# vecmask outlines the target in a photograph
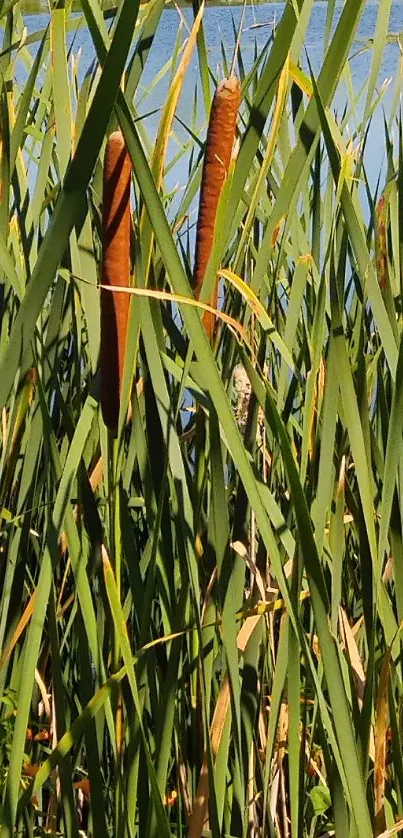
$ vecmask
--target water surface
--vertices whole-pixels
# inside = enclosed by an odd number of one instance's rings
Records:
[[[164,10],[135,98],[135,105],[152,141],[159,120],[159,111],[165,100],[170,77],[169,72],[156,83],[160,69],[172,59],[180,27],[186,38],[186,28],[192,26],[193,14],[190,8],[176,9],[172,7]],[[384,114],[388,118],[396,86],[401,83],[398,73],[400,50],[400,33],[403,41],[403,2],[393,2],[389,24],[390,37],[385,49],[379,77],[379,86],[387,77],[392,81],[382,104],[374,115],[367,146],[366,165],[373,184],[384,164]],[[204,29],[210,65],[218,80],[225,75],[224,53],[230,65],[232,58],[236,36],[241,21],[242,7],[227,5],[217,6],[207,5],[204,16]],[[278,23],[285,8],[285,3],[273,2],[247,6],[241,41],[242,57],[246,71],[252,66],[255,57],[263,49]],[[349,61],[354,91],[364,90],[356,115],[362,111],[365,99],[365,85],[368,79],[372,56],[369,41],[374,37],[379,6],[377,0],[368,0],[361,19]],[[205,116],[202,104],[197,56],[196,51],[187,75],[178,108],[178,116],[203,139],[205,135]],[[313,7],[302,56],[302,64],[308,69],[308,59],[316,76],[320,71],[325,55],[325,33],[327,2],[316,2]],[[83,79],[94,58],[94,50],[87,27],[80,26],[75,33],[69,33],[68,41],[73,53],[80,51],[79,80]],[[26,14],[26,25],[30,33],[48,25],[49,13]],[[168,176],[168,189],[187,180],[187,168],[183,161]],[[334,99],[333,107],[340,115],[349,99],[346,88],[342,83]],[[176,121],[177,142],[173,139],[170,146],[171,159],[188,135]],[[337,2],[333,22],[334,29],[342,13],[344,2]],[[353,134],[355,118],[352,114],[349,129]],[[35,9],[42,4],[35,2]],[[78,14],[77,23],[83,18]],[[146,115],[155,110],[151,117]]]

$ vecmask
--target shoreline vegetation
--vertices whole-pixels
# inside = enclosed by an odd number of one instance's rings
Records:
[[[361,0],[325,4],[327,11],[306,0],[288,0],[276,16],[267,5],[260,17],[278,20],[260,39],[240,14],[210,13],[196,0],[193,14],[164,17],[165,0],[123,0],[114,26],[95,0],[85,0],[87,32],[82,33],[83,15],[68,15],[64,0],[53,1],[49,19],[27,20],[19,1],[0,3],[2,25],[0,122],[0,838],[55,836],[62,838],[302,838],[388,838],[403,831],[403,118],[403,60],[390,32],[403,26],[402,12],[388,0],[371,7]],[[369,36],[357,47],[357,32]]]
[[[24,14],[37,14],[49,12],[49,5],[47,0],[22,0],[21,7]],[[242,0],[212,0],[207,0],[206,5],[206,9],[210,6],[221,7],[243,6]],[[119,7],[115,0],[102,0],[102,12],[115,12]],[[179,7],[192,7],[192,0],[179,0],[179,2],[174,4],[172,0],[167,0],[165,7],[174,9],[176,4]],[[253,4],[254,6],[274,5],[279,0],[255,0]],[[79,0],[73,0],[72,10],[75,12],[81,12],[81,5]],[[328,0],[314,0],[315,3],[327,4]]]
[[[49,12],[49,7],[48,0],[21,0],[21,9],[24,15],[28,15],[45,14]],[[206,7],[222,8],[241,7],[244,5],[243,0],[206,0]],[[165,5],[166,10],[175,11],[175,7],[192,9],[192,4],[191,0],[166,0]],[[103,13],[109,17],[115,15],[119,7],[115,0],[102,0],[101,6]],[[385,43],[403,43],[403,32],[390,32],[386,34]],[[252,6],[262,7],[267,6],[278,5],[279,0],[255,0]],[[73,13],[80,13],[82,10],[79,0],[73,0],[72,7]],[[267,26],[273,26],[273,20],[259,22],[255,24],[255,28],[261,28]],[[373,45],[373,39],[359,38],[358,36],[357,42],[365,44],[369,46]],[[327,5],[328,0],[314,0],[315,4]],[[285,6],[285,0],[282,5]]]

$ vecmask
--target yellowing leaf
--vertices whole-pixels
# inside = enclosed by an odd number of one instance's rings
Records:
[[[206,303],[196,300],[192,297],[188,297],[168,292],[135,287],[130,288],[121,286],[101,285],[99,287],[112,292],[118,292],[156,299],[163,301],[169,301],[192,306],[213,314],[224,322],[231,328],[240,335],[243,341],[247,343],[247,338],[246,331],[240,323],[223,312]]]
[[[294,372],[294,363],[291,354],[283,340],[278,333],[271,319],[261,303],[250,287],[238,276],[230,270],[222,269],[218,273],[223,278],[230,282],[241,294],[264,330],[268,333],[269,338],[279,351],[289,368]]]

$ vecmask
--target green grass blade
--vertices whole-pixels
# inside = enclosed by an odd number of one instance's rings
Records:
[[[138,3],[125,0],[120,11],[117,27],[93,101],[80,137],[74,158],[69,168],[48,229],[40,250],[23,303],[15,320],[8,347],[0,366],[1,371],[0,404],[4,405],[8,397],[17,369],[28,369],[31,357],[31,342],[36,321],[63,255],[73,226],[80,222],[85,204],[85,195],[101,146],[117,93],[131,41],[138,10]]]

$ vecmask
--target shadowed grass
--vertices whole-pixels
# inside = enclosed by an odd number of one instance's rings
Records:
[[[364,3],[347,0],[336,27],[332,26],[334,4],[328,4],[323,62],[315,76],[305,54],[307,26],[315,10],[311,0],[289,0],[266,48],[249,63],[241,47],[237,61],[242,87],[237,146],[220,200],[207,282],[219,265],[219,308],[214,346],[208,341],[192,292],[194,217],[208,110],[216,77],[209,56],[202,6],[195,2],[192,32],[179,29],[174,55],[147,90],[143,86],[143,68],[160,21],[163,2],[123,3],[118,14],[104,17],[99,0],[84,0],[79,19],[65,3],[52,7],[49,29],[25,36],[21,3],[0,5],[3,36],[1,93],[0,308],[0,746],[1,834],[128,837],[231,836],[386,836],[398,832],[403,814],[401,623],[403,619],[402,532],[403,457],[401,416],[402,338],[402,128],[397,103],[384,120],[386,171],[368,172],[366,149],[386,88],[379,84],[391,3],[380,2],[368,80],[360,94],[354,90],[350,60]],[[131,217],[132,293],[117,439],[108,436],[100,410],[99,332],[103,155],[106,136],[120,126],[133,166]],[[86,26],[97,57],[82,80],[74,44],[70,52],[65,41],[73,26]],[[185,120],[177,105],[196,47],[200,68],[191,111]],[[156,138],[147,135],[155,85],[166,76],[168,89]],[[333,101],[341,79],[349,92],[346,115],[334,110]],[[169,192],[173,171],[181,182]],[[223,66],[231,60],[223,43]]]

